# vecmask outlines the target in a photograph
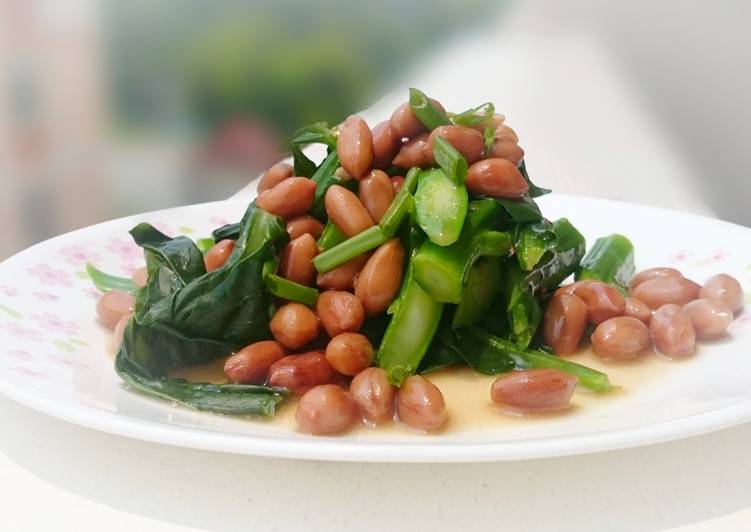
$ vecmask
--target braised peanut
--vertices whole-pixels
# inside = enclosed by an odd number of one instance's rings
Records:
[[[282,345],[274,341],[261,341],[248,345],[227,359],[224,366],[224,372],[230,382],[242,384],[263,384],[266,380],[270,369],[273,364],[286,355]]]
[[[495,403],[512,409],[519,412],[546,412],[564,409],[568,407],[578,381],[577,377],[558,370],[548,369],[532,369],[521,371],[515,371],[502,375],[495,380],[491,388],[491,400]]]
[[[401,285],[403,269],[404,250],[398,238],[394,238],[379,247],[369,259],[357,278],[355,285],[355,295],[363,304],[366,316],[373,316],[386,310],[396,296]]]
[[[399,192],[404,184],[405,178],[404,176],[394,176],[392,177],[391,178],[391,182],[394,189],[395,194]]]
[[[625,306],[624,315],[638,319],[646,324],[648,324],[652,316],[652,310],[642,301],[633,297],[627,297],[625,300]]]
[[[401,148],[395,157],[392,162],[393,165],[401,168],[424,167],[428,165],[428,160],[425,154],[424,148],[427,142],[429,135],[425,133],[414,138],[404,145]]]
[[[690,302],[683,306],[682,311],[691,321],[698,338],[703,339],[714,339],[724,336],[733,319],[733,312],[729,306],[716,300],[702,298]]]
[[[287,220],[299,216],[308,212],[313,205],[316,186],[314,182],[309,179],[302,177],[290,177],[260,194],[256,201],[256,205],[260,208],[270,213],[281,217]]]
[[[374,349],[367,337],[357,333],[346,332],[336,335],[329,343],[325,352],[326,358],[330,365],[338,372],[344,375],[350,376],[354,376],[370,366],[373,360],[374,354]]]
[[[138,289],[142,288],[147,285],[148,279],[148,270],[146,266],[136,269],[132,275],[132,280],[135,285]]]
[[[287,163],[281,162],[272,166],[267,170],[259,181],[257,188],[259,194],[273,187],[289,177],[292,177],[294,171],[293,166]]]
[[[559,296],[563,294],[574,294],[576,289],[579,287],[592,282],[596,282],[593,280],[581,280],[576,282],[561,286],[554,291],[553,297]]]
[[[632,291],[640,284],[645,281],[659,278],[674,277],[683,277],[682,273],[677,269],[668,267],[658,267],[645,270],[635,275],[632,279],[630,284],[630,288]]]
[[[369,424],[376,425],[387,422],[393,419],[395,407],[396,388],[389,382],[386,371],[380,368],[370,367],[357,374],[353,379],[350,385],[350,392],[353,397],[364,420]]]
[[[333,185],[327,190],[324,201],[325,207],[328,215],[331,220],[347,237],[351,237],[374,225],[373,220],[367,210],[353,192],[339,185]]]
[[[342,167],[352,176],[357,179],[361,178],[371,166],[373,161],[373,140],[371,131],[366,122],[360,117],[353,115],[347,118],[340,128],[339,135],[337,141],[337,151]]]
[[[474,163],[469,167],[465,184],[470,191],[476,194],[506,198],[518,198],[525,194],[529,187],[515,164],[506,159],[498,158],[491,158]]]
[[[291,240],[295,240],[304,234],[310,234],[316,241],[321,235],[324,227],[321,222],[309,215],[302,215],[289,220],[286,225],[286,230]]]
[[[375,168],[387,168],[399,150],[401,144],[400,137],[394,134],[390,126],[390,121],[384,121],[375,126],[372,131],[373,149],[373,162],[372,166]]]
[[[313,434],[325,434],[341,432],[351,427],[354,422],[357,409],[355,402],[351,395],[340,387],[333,384],[323,384],[315,387],[306,392],[301,398],[298,405],[295,417],[298,429],[302,432]]]
[[[125,331],[130,320],[133,314],[129,313],[130,314],[123,315],[114,328],[114,332],[112,342],[112,351],[117,352],[122,344],[123,343]]]
[[[699,297],[700,288],[698,284],[682,277],[663,277],[646,280],[640,283],[632,290],[632,296],[642,301],[653,310],[667,304],[676,304],[681,306]]]
[[[134,296],[127,292],[117,290],[113,290],[104,294],[99,300],[97,304],[97,313],[100,323],[109,328],[114,329],[120,320],[125,316],[132,314],[135,304],[135,300]]]
[[[725,304],[734,312],[738,312],[743,307],[744,299],[743,291],[739,282],[731,276],[726,274],[717,274],[706,281],[700,291],[700,297],[710,299]]]
[[[316,310],[322,324],[328,335],[332,338],[344,332],[358,332],[362,326],[364,318],[364,309],[362,304],[359,299],[349,292],[329,290],[320,294],[316,303]]]
[[[397,410],[400,421],[410,426],[424,430],[436,430],[443,426],[448,418],[448,414],[443,396],[439,389],[427,379],[418,375],[412,375],[405,380],[398,392],[396,402]]]
[[[574,294],[581,298],[584,302],[587,308],[589,321],[596,325],[610,318],[623,315],[625,308],[625,299],[616,288],[606,283],[598,281],[592,281],[592,282],[581,284],[574,289]]]
[[[516,133],[513,129],[506,125],[501,125],[496,128],[495,133],[495,138],[500,139],[507,139],[518,143],[519,139]]]
[[[595,353],[603,358],[615,360],[624,360],[636,357],[643,354],[650,348],[652,343],[649,329],[643,322],[636,318],[628,316],[621,316],[608,319],[599,324],[591,336],[592,347]]]
[[[319,273],[317,277],[317,283],[318,287],[328,290],[353,290],[356,278],[370,257],[369,252],[356,257],[325,273]]]
[[[562,294],[552,298],[546,310],[543,325],[543,336],[545,344],[550,346],[555,354],[562,355],[574,353],[577,349],[587,323],[588,316],[586,304],[578,296],[571,294]]]
[[[696,335],[691,319],[685,314],[681,312],[681,307],[675,304],[666,304],[655,311],[649,325],[655,347],[662,353],[670,357],[683,357],[693,354],[695,349]]]
[[[359,196],[360,200],[374,221],[378,224],[396,195],[392,183],[387,174],[380,170],[372,170],[361,182],[359,188]]]
[[[505,139],[495,139],[491,150],[489,156],[493,158],[500,158],[505,159],[517,166],[524,156],[524,150],[513,140],[507,138]]]
[[[318,252],[317,242],[312,235],[306,233],[301,236],[289,242],[285,247],[281,255],[278,271],[279,276],[302,285],[312,285],[316,275],[315,269],[311,261],[314,259]]]
[[[275,339],[284,346],[291,349],[298,349],[314,339],[318,336],[318,320],[316,314],[309,308],[299,303],[287,303],[278,309],[270,321],[270,329]]]
[[[428,163],[433,164],[435,161],[433,152],[434,148],[434,137],[441,136],[459,152],[467,161],[467,163],[471,165],[476,162],[482,157],[484,148],[484,138],[482,134],[470,128],[458,126],[440,126],[432,131],[429,136],[427,141],[423,147],[423,152]]]
[[[408,102],[399,106],[393,113],[389,121],[392,132],[398,138],[407,138],[411,139],[425,132],[427,129],[417,117],[412,110]],[[431,98],[430,100],[439,110],[444,111],[443,106],[437,101]]]
[[[204,258],[204,260],[207,272],[215,271],[223,266],[227,261],[234,250],[236,242],[233,240],[226,239],[221,241],[216,244],[209,250]]]
[[[330,384],[340,378],[326,360],[325,355],[322,351],[312,351],[305,353],[285,356],[273,364],[270,368],[268,381],[269,385],[287,388],[294,394],[299,395],[304,393],[313,387],[323,384]]]

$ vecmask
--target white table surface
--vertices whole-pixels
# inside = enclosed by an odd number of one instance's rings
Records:
[[[629,531],[679,529],[684,532],[748,529],[751,500],[750,424],[667,444],[592,455],[506,463],[449,465],[402,465],[311,462],[239,456],[168,447],[100,433],[52,419],[0,397],[0,530],[90,531],[299,530],[462,530]],[[466,44],[439,55],[409,81],[456,109],[493,98],[520,134],[534,179],[559,191],[618,198],[710,214],[690,184],[691,176],[616,70],[584,36],[526,34]],[[385,98],[363,115],[373,124],[404,98],[404,90]],[[498,66],[476,70],[472,87],[460,84],[468,52],[480,64]]]

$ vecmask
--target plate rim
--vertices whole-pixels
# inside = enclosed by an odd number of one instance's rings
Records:
[[[402,442],[344,440],[336,436],[300,439],[272,436],[212,431],[118,416],[110,412],[78,404],[59,403],[29,391],[0,374],[0,394],[39,413],[90,429],[147,442],[210,451],[278,458],[332,461],[337,462],[446,463],[493,462],[547,458],[596,453],[662,443],[721,430],[751,421],[751,394],[735,403],[700,413],[634,427],[563,436],[539,437],[509,441],[476,443],[435,442],[426,446],[426,441]],[[137,218],[155,216],[182,208],[205,208],[214,205],[246,205],[253,199],[230,198],[223,200],[178,206],[113,219],[61,234],[33,245],[0,262],[0,270],[11,267],[13,262],[37,249],[113,223],[120,223]],[[554,194],[562,200],[607,203],[646,209],[665,215],[678,215],[725,225],[729,228],[751,233],[751,228],[711,217],[660,207],[610,199],[566,194]],[[141,398],[156,401],[140,394]]]

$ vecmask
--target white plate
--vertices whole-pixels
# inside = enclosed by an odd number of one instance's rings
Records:
[[[507,460],[585,453],[655,443],[719,429],[751,420],[751,314],[741,314],[732,325],[730,338],[700,348],[696,356],[685,362],[670,362],[655,358],[636,366],[607,368],[617,385],[619,376],[628,377],[623,391],[603,400],[577,392],[575,403],[584,404],[571,414],[531,420],[513,420],[497,413],[498,422],[428,436],[401,429],[382,431],[359,430],[349,436],[313,437],[299,434],[287,425],[197,412],[126,390],[114,372],[108,346],[109,334],[95,322],[95,305],[98,295],[83,272],[87,260],[112,273],[127,274],[140,265],[141,252],[130,240],[127,231],[138,222],[149,221],[167,233],[203,237],[223,222],[239,219],[246,206],[240,203],[226,202],[184,207],[117,220],[64,235],[30,248],[0,265],[0,389],[2,393],[38,411],[91,428],[150,441],[209,450],[294,458],[361,461],[445,462]],[[726,272],[740,279],[747,293],[751,291],[751,230],[712,219],[631,204],[554,194],[539,201],[547,218],[569,217],[589,240],[615,231],[628,235],[636,246],[638,268],[672,264],[700,282],[716,272]],[[486,384],[478,385],[477,397],[487,397]]]

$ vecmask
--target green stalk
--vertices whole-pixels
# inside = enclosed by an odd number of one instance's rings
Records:
[[[340,182],[340,179],[334,174],[339,165],[339,159],[336,151],[332,151],[319,166],[311,177],[311,180],[316,183],[316,189],[314,197],[314,203],[310,213],[317,218],[322,218],[325,214],[324,201],[325,195],[329,187]]]
[[[419,249],[413,260],[415,278],[426,291],[437,301],[447,303],[459,303],[468,273],[481,251],[489,251],[494,255],[507,255],[511,247],[511,239],[509,234],[492,231],[493,235],[484,239],[497,219],[499,208],[492,200],[478,200],[470,203],[467,218],[460,236],[456,242],[448,246],[440,246],[428,240]]]
[[[386,242],[389,238],[379,226],[373,226],[364,231],[325,251],[314,258],[313,263],[318,272],[323,273],[327,272],[355,257],[377,247]]]
[[[127,292],[134,294],[138,292],[138,287],[133,283],[132,279],[119,277],[108,274],[98,269],[90,263],[87,263],[86,270],[95,287],[99,290],[104,293],[114,290],[117,290]]]
[[[439,167],[458,185],[463,185],[467,174],[468,166],[467,162],[461,154],[444,138],[437,135],[434,139],[434,158]]]
[[[468,194],[464,185],[458,185],[447,176],[445,172],[439,169],[431,169],[421,174],[415,198],[415,203],[418,222],[431,241],[440,246],[448,246],[457,241],[461,233],[468,210]]]
[[[274,295],[280,298],[291,301],[299,302],[311,307],[315,306],[319,293],[317,289],[296,283],[272,273],[264,273],[264,283],[267,289]]]
[[[481,342],[498,350],[500,356],[510,356],[516,360],[518,369],[539,368],[556,369],[577,376],[582,385],[596,392],[608,392],[611,387],[607,374],[539,350],[521,349],[513,342],[499,338],[477,327],[465,329],[469,335]]]
[[[581,262],[580,268],[576,273],[576,280],[584,280],[591,279],[603,281],[619,288],[624,294],[628,294],[628,288],[635,271],[634,256],[634,248],[629,239],[619,234],[612,234],[598,239]]]
[[[411,168],[408,172],[402,187],[395,197],[381,220],[379,224],[387,238],[391,238],[396,232],[407,214],[410,210],[413,204],[413,199],[412,195],[417,187],[419,176],[421,172],[421,168]]]
[[[378,366],[386,370],[390,381],[396,386],[400,386],[406,378],[416,372],[433,339],[439,324],[444,304],[436,302],[414,281],[410,267],[404,282],[397,307],[389,324],[380,346],[377,359]]]
[[[336,225],[330,220],[328,220],[317,243],[318,247],[321,251],[325,251],[334,247],[345,241],[346,237]]]
[[[432,103],[430,99],[423,93],[416,88],[409,88],[409,101],[411,109],[426,128],[431,131],[439,126],[451,124],[446,113],[442,111]]]
[[[501,277],[501,259],[497,257],[488,257],[477,261],[470,270],[452,321],[452,327],[456,329],[473,325],[481,321],[492,305],[496,298],[500,289]]]

